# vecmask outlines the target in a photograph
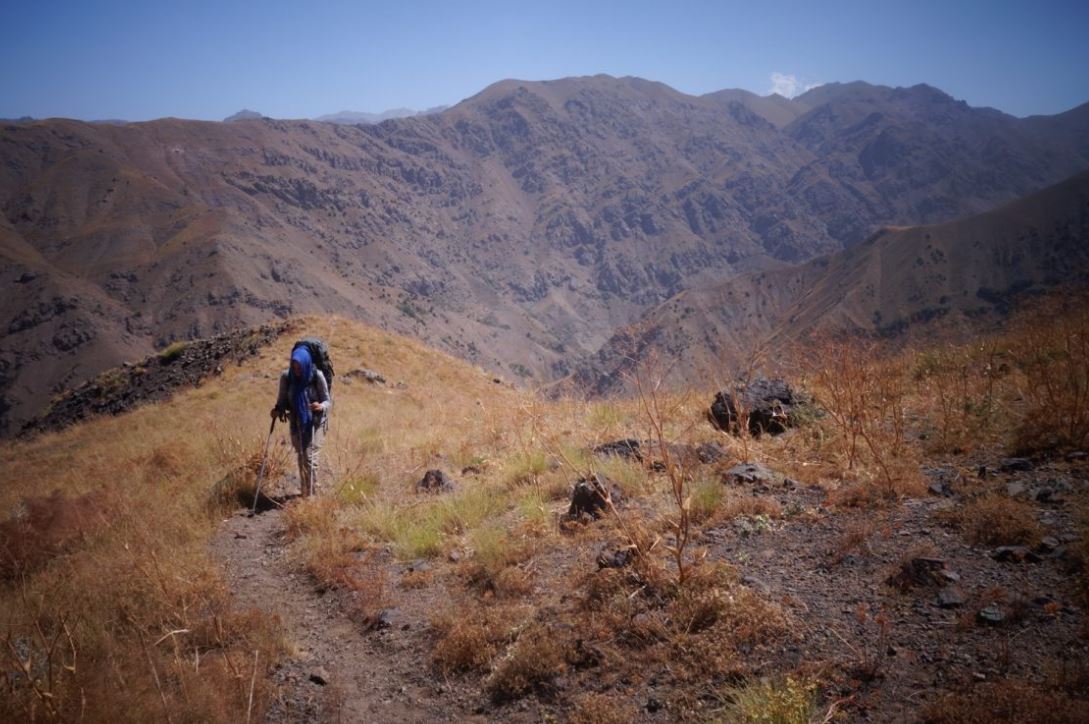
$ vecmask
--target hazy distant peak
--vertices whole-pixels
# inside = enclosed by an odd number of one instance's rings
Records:
[[[231,122],[243,120],[261,119],[265,116],[261,113],[248,109],[242,109],[234,114],[225,118],[223,122]]]
[[[448,106],[435,106],[423,111],[406,108],[396,108],[377,113],[345,110],[335,113],[319,116],[313,119],[320,122],[324,122],[349,125],[362,124],[373,124],[392,119],[433,114],[445,110]]]

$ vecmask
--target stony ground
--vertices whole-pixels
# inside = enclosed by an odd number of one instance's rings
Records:
[[[701,531],[699,542],[711,556],[738,567],[744,584],[780,604],[792,620],[792,635],[759,652],[761,660],[748,662],[755,672],[809,671],[819,677],[821,708],[847,721],[913,721],[944,692],[1000,680],[1049,681],[1089,659],[1089,646],[1071,568],[1079,536],[1071,502],[1089,493],[1089,462],[1082,456],[1050,461],[1008,461],[976,455],[925,470],[933,481],[929,495],[883,509],[830,509],[821,491],[794,484],[736,483],[779,499],[788,514],[778,519],[742,518]],[[444,559],[400,564],[385,552],[369,562],[390,581],[389,607],[375,620],[361,622],[348,592],[320,590],[291,558],[280,507],[274,506],[252,518],[244,510],[225,520],[213,544],[239,603],[277,613],[295,650],[272,674],[280,692],[268,721],[536,721],[567,718],[566,701],[588,682],[584,676],[566,677],[547,693],[500,705],[488,700],[478,676],[441,678],[429,663],[433,644],[430,621],[456,584],[455,564]],[[948,513],[985,490],[1030,502],[1046,535],[1039,547],[1007,549],[972,545],[948,523]],[[531,596],[541,609],[562,609],[567,598],[560,589],[588,559],[576,538],[568,548],[553,549],[534,564],[539,571]],[[668,721],[675,718],[665,705],[671,694],[656,687],[653,671],[625,692],[633,712],[646,721]],[[286,477],[271,488],[279,503],[291,505],[292,480]]]

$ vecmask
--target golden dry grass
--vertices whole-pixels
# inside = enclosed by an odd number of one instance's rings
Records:
[[[254,461],[263,444],[278,374],[297,335],[327,338],[339,371],[321,498],[291,503],[285,515],[293,558],[320,586],[349,588],[361,594],[364,619],[386,594],[367,553],[387,546],[403,561],[457,552],[466,614],[436,617],[434,665],[443,673],[494,671],[493,692],[499,697],[533,689],[562,667],[555,656],[542,656],[543,674],[521,666],[542,636],[523,636],[537,609],[513,602],[531,595],[537,581],[528,562],[564,547],[618,540],[639,550],[637,586],[619,571],[598,571],[575,587],[586,608],[585,633],[618,641],[617,666],[631,655],[668,658],[679,682],[726,675],[742,666],[740,651],[790,631],[783,613],[711,566],[699,564],[700,550],[666,553],[682,516],[693,526],[716,526],[738,515],[780,515],[778,501],[724,489],[716,476],[680,459],[664,475],[641,465],[588,452],[597,444],[628,437],[694,445],[715,440],[727,450],[726,466],[742,460],[763,462],[803,484],[820,486],[841,504],[883,505],[921,490],[919,430],[938,448],[963,447],[972,439],[998,440],[1021,421],[1043,424],[1032,416],[1057,371],[1077,369],[1069,355],[1053,354],[1055,368],[1013,361],[979,387],[954,384],[999,349],[1018,349],[1015,337],[927,362],[910,351],[891,356],[872,349],[827,347],[796,379],[835,412],[781,437],[737,438],[715,431],[704,418],[714,390],[660,391],[653,420],[644,400],[554,401],[492,381],[491,375],[413,342],[341,318],[304,318],[279,342],[248,363],[172,400],[0,448],[0,503],[7,512],[0,603],[9,643],[41,662],[50,646],[56,650],[54,680],[36,688],[25,681],[0,706],[0,713],[15,719],[48,706],[67,718],[99,718],[118,707],[150,719],[169,709],[181,720],[244,720],[255,651],[261,671],[285,648],[274,619],[233,608],[208,542],[227,507],[251,495]],[[557,523],[573,481],[596,472],[611,478],[631,503],[602,525],[563,536]],[[969,510],[963,524],[1016,532],[1009,536],[1029,543],[1039,535],[1020,510],[987,499]],[[419,495],[414,487],[426,469],[438,467],[460,481],[457,492]],[[376,369],[391,381],[385,387],[345,377],[356,366]],[[1077,438],[1079,420],[1068,415],[1059,422],[1060,446]],[[847,390],[827,371],[846,364],[857,390]],[[274,445],[280,469],[290,469],[283,445]],[[678,586],[679,565],[690,566],[691,582]],[[255,710],[258,714],[269,693],[259,682]],[[863,532],[843,549],[863,546]],[[20,658],[2,661],[10,672]]]

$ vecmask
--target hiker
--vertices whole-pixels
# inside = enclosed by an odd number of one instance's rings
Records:
[[[277,401],[271,412],[272,417],[289,418],[292,443],[297,454],[302,496],[309,496],[317,493],[317,476],[320,452],[332,403],[326,378],[313,362],[309,349],[304,345],[298,345],[292,350],[290,367],[281,374]]]

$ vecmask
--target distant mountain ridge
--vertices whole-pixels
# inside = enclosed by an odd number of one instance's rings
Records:
[[[312,120],[324,122],[344,124],[371,124],[393,119],[434,114],[445,110],[450,106],[437,106],[421,111],[405,108],[390,109],[380,113],[373,113],[347,110],[316,117]]]
[[[581,364],[564,386],[606,394],[624,389],[634,365],[653,356],[680,381],[747,362],[746,356],[758,349],[779,350],[818,331],[845,331],[887,336],[933,320],[974,329],[975,321],[1004,315],[1024,295],[1062,288],[1089,289],[1089,174],[1088,170],[1047,189],[979,215],[938,225],[882,229],[862,244],[794,266],[738,276],[713,286],[688,290],[647,312],[643,319],[619,331],[598,353]]]
[[[58,120],[0,125],[0,330],[0,426],[24,419],[66,386],[177,339],[205,336],[291,314],[336,311],[412,335],[482,365],[537,384],[562,376],[628,324],[682,291],[712,286],[740,273],[771,270],[857,245],[882,226],[936,223],[980,213],[1089,168],[1089,105],[1056,116],[1019,119],[988,109],[974,109],[926,85],[897,89],[859,84],[821,86],[792,100],[731,91],[692,97],[663,84],[632,77],[595,76],[539,82],[504,80],[440,113],[355,125],[262,118],[214,123],[170,119],[117,126]]]

